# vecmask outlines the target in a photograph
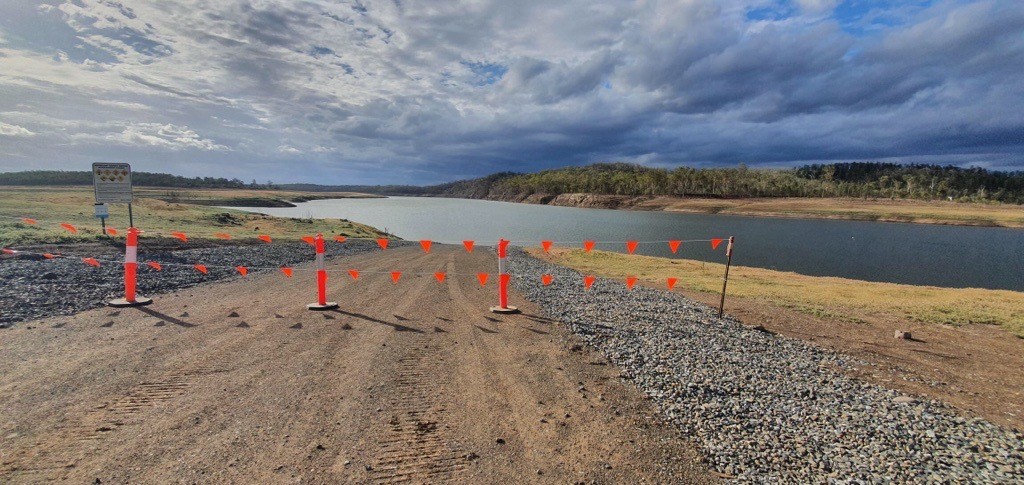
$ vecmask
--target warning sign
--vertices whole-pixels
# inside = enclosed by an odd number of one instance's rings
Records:
[[[124,163],[94,163],[92,166],[93,170],[95,197],[96,204],[109,203],[131,203],[133,199],[130,164]]]

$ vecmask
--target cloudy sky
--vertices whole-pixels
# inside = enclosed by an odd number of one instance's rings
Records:
[[[812,161],[877,159],[978,165],[1003,169],[1024,169],[1024,0],[922,0],[432,1],[123,0],[1,1],[0,6],[0,170],[51,169],[84,170],[93,161],[130,161],[137,170],[282,182],[363,183],[431,183],[507,170],[523,171],[599,161],[630,161],[654,166],[713,165],[788,166]]]

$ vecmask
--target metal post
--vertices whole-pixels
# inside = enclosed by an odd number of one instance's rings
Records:
[[[727,262],[724,275],[718,316],[721,318],[724,313],[724,306],[727,286],[729,273],[733,251],[734,241],[734,237],[730,236],[727,248]]]
[[[135,227],[134,224],[133,220],[132,205],[131,203],[128,203],[129,224],[129,227]]]

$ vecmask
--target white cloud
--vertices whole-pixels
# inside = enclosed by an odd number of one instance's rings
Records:
[[[121,131],[117,132],[101,132],[79,133],[71,135],[72,140],[94,143],[109,143],[127,146],[168,149],[176,151],[185,150],[214,151],[230,151],[229,147],[200,136],[196,131],[188,127],[171,124],[151,123],[130,123],[122,126]]]
[[[0,122],[0,136],[17,137],[31,137],[37,134],[21,126]]]
[[[244,169],[258,164],[276,180],[296,176],[285,161],[300,153],[327,175],[344,168],[392,164],[393,182],[422,182],[505,169],[524,170],[585,161],[624,159],[666,164],[689,162],[748,163],[903,156],[994,156],[1024,166],[1024,147],[1019,139],[1024,89],[1015,66],[1024,64],[1024,43],[1016,33],[1024,27],[1024,3],[995,1],[943,2],[905,14],[897,26],[879,22],[868,35],[849,35],[832,12],[838,0],[797,0],[800,11],[789,18],[748,21],[747,12],[776,2],[757,0],[540,1],[376,2],[345,4],[331,1],[175,0],[139,3],[73,0],[51,9],[25,7],[32,22],[1,21],[0,111],[8,122],[31,127],[40,135],[18,143],[43,160],[51,153],[163,153],[171,160],[190,149],[189,163]],[[938,145],[935,138],[952,127],[965,127]],[[16,165],[0,157],[0,169]],[[29,24],[39,32],[18,31]]]
[[[820,13],[834,9],[841,3],[841,0],[796,0],[796,3],[805,11],[812,13]]]

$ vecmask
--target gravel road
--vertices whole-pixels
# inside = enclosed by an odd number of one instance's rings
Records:
[[[329,296],[342,307],[332,312],[308,312],[312,282],[305,278],[258,274],[161,295],[151,306],[120,309],[102,308],[20,324],[0,332],[0,483],[379,483],[715,483],[690,441],[684,439],[632,385],[619,379],[617,370],[560,325],[536,315],[540,309],[513,292],[512,301],[524,311],[519,315],[494,315],[487,310],[497,297],[494,282],[482,288],[475,274],[494,269],[494,253],[437,245],[426,255],[417,247],[368,252],[327,262],[332,275],[356,267],[366,272],[356,282],[346,277],[329,280]],[[385,271],[406,272],[396,284]],[[439,283],[432,274],[446,270],[448,278]]]
[[[123,248],[92,245],[84,247],[69,246],[60,249],[67,258],[46,260],[39,256],[28,255],[0,260],[0,328],[19,322],[60,315],[71,315],[87,309],[103,306],[105,301],[123,296]],[[144,244],[139,251],[138,294],[148,296],[171,292],[209,282],[242,277],[232,267],[240,265],[252,268],[249,274],[271,271],[282,265],[295,265],[314,260],[314,250],[307,243],[275,243],[271,244],[204,247],[180,250],[167,249],[165,244],[155,244],[156,249],[148,251]],[[352,255],[379,248],[374,241],[353,240],[342,244],[327,243],[326,256],[331,257]],[[102,261],[98,268],[84,264],[80,257],[92,257]],[[164,265],[159,273],[144,264],[148,261],[158,261]],[[201,274],[190,265],[201,263],[208,266],[208,274]],[[395,241],[391,247],[400,247],[410,243]]]
[[[560,321],[615,363],[684,433],[697,438],[713,469],[745,481],[799,483],[822,482],[940,482],[1007,483],[1024,481],[1024,436],[977,418],[965,417],[941,402],[919,399],[845,377],[844,369],[867,364],[793,340],[745,327],[735,320],[717,318],[716,310],[667,291],[638,287],[628,292],[622,282],[598,279],[590,291],[584,290],[580,273],[512,251],[508,271],[516,276],[514,286],[552,318]],[[554,283],[546,288],[537,283],[543,273],[555,275]]]

